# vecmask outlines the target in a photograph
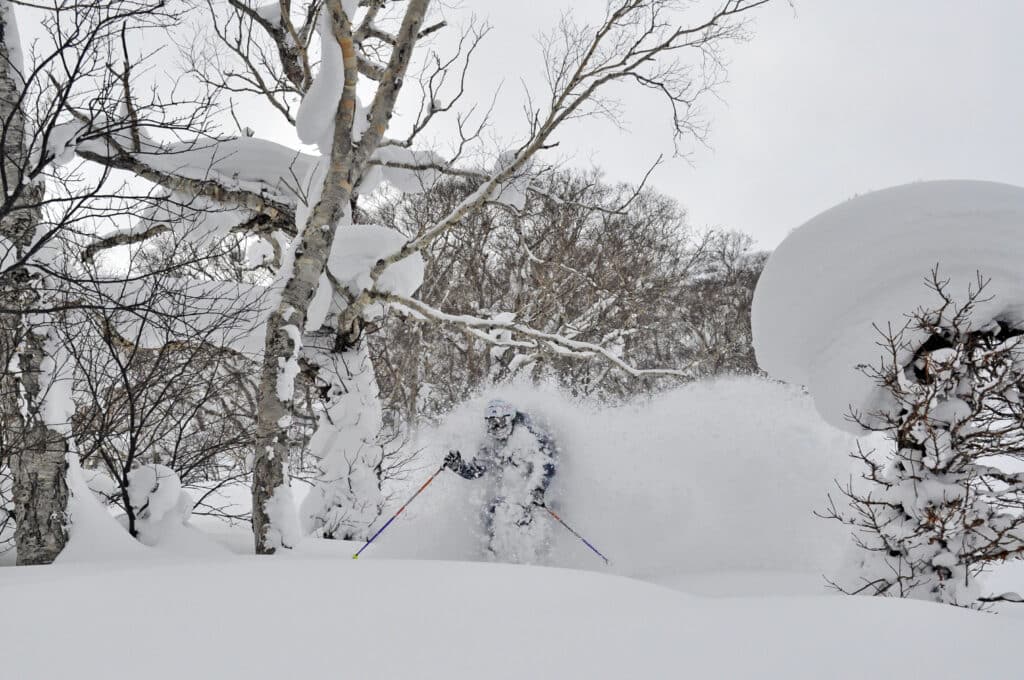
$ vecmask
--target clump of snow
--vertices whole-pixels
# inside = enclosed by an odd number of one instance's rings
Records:
[[[177,553],[205,555],[210,552],[211,541],[196,531],[187,526],[192,512],[193,500],[190,494],[182,489],[180,480],[175,472],[166,466],[158,464],[146,464],[133,469],[128,476],[129,485],[127,490],[131,506],[136,517],[135,527],[139,541],[149,546],[159,547]],[[222,551],[214,549],[215,554]]]
[[[321,50],[321,58],[318,71],[303,98],[297,113],[295,128],[300,140],[304,143],[318,146],[321,154],[325,156],[329,155],[332,150],[335,115],[341,97],[345,79],[343,57],[340,45],[334,37],[331,12],[322,10],[318,22]],[[357,112],[357,120],[364,117]]]
[[[157,225],[164,224],[169,225],[176,237],[189,243],[198,248],[213,247],[230,233],[232,229],[252,218],[252,211],[231,208],[227,208],[221,203],[200,197],[191,197],[174,192],[167,192],[162,196],[158,197],[154,204],[136,223],[128,233],[143,233]]]
[[[90,490],[101,498],[109,502],[120,495],[120,487],[116,481],[106,472],[100,469],[87,469],[83,468],[82,472],[84,481]]]
[[[71,421],[76,409],[72,398],[73,372],[73,364],[66,347],[54,333],[43,328],[43,332],[48,334],[44,343],[44,356],[40,364],[39,386],[44,396],[40,411],[43,421],[49,428],[61,433],[67,437],[71,437]]]
[[[269,521],[264,539],[264,545],[270,549],[293,548],[297,546],[301,540],[302,535],[295,504],[286,470],[284,483],[275,488],[274,492],[263,506]]]
[[[367,194],[375,190],[382,180],[400,192],[412,194],[424,192],[436,184],[441,175],[438,171],[429,166],[443,166],[444,160],[433,151],[416,150],[394,145],[383,145],[375,151],[371,159],[377,163],[369,165],[359,184],[359,193]]]
[[[291,324],[283,325],[281,330],[288,335],[292,344],[292,353],[288,358],[278,357],[279,367],[276,385],[277,398],[283,402],[290,402],[293,396],[295,380],[300,371],[298,358],[302,347],[302,341],[300,333],[297,327]]]
[[[1019,274],[1024,257],[1024,188],[998,183],[974,181],[938,181],[905,185],[860,196],[824,212],[791,233],[770,257],[755,291],[752,314],[753,339],[759,365],[772,376],[808,387],[822,416],[832,425],[857,433],[861,428],[847,419],[851,406],[865,414],[885,408],[884,395],[870,378],[854,368],[860,364],[878,365],[882,352],[876,327],[900,329],[911,312],[934,301],[924,282],[938,264],[940,277],[951,281],[946,290],[962,305],[979,272],[992,282],[986,290],[989,300],[977,303],[973,319],[982,324],[993,318],[1014,321],[1024,318],[1024,278]]]
[[[128,475],[128,485],[127,494],[134,513],[138,518],[157,521],[170,511],[178,509],[180,498],[183,492],[179,478],[173,470],[161,464],[144,464],[130,471]]]
[[[79,136],[87,129],[87,125],[80,121],[75,120],[53,126],[50,130],[45,153],[47,157],[53,158],[52,163],[59,165],[65,165],[73,160]]]
[[[342,225],[336,232],[328,265],[329,270],[338,282],[354,296],[374,286],[370,273],[378,261],[398,251],[407,241],[406,237],[396,230],[380,225]],[[375,286],[375,290],[409,296],[423,283],[424,261],[418,251],[391,265],[382,273]]]
[[[307,188],[301,185],[301,178],[307,177],[317,162],[317,158],[269,140],[246,136],[226,139],[192,139],[170,143],[160,143],[149,136],[144,128],[140,128],[141,148],[133,154],[136,159],[155,170],[196,180],[213,180],[227,189],[246,191],[262,195],[271,200],[294,206],[300,203]],[[82,126],[75,120],[56,127],[52,135],[51,152],[66,156],[66,146],[74,142],[76,150],[107,156],[118,153],[105,138],[78,139]],[[134,145],[125,125],[125,130],[111,133],[122,146],[131,149]]]
[[[258,6],[255,10],[260,17],[272,24],[281,24],[281,6],[279,0],[274,0],[265,4]]]
[[[834,566],[849,538],[842,528],[816,518],[812,511],[822,508],[834,478],[846,478],[853,440],[816,419],[811,401],[796,388],[755,378],[738,378],[698,383],[639,403],[600,409],[573,401],[550,389],[508,388],[472,400],[456,409],[442,426],[423,432],[415,447],[424,447],[422,466],[404,483],[387,489],[396,506],[407,499],[452,448],[470,458],[483,441],[483,408],[491,396],[499,396],[547,425],[559,448],[559,467],[546,497],[562,518],[611,558],[613,571],[635,577],[721,570],[755,570],[826,571]],[[479,560],[486,537],[480,535],[481,487],[445,471],[373,545],[365,555]],[[606,566],[561,526],[553,528],[552,565],[604,570]]]
[[[245,255],[246,263],[249,267],[254,268],[265,264],[273,260],[274,256],[274,247],[269,241],[261,237],[254,237],[249,240],[246,245]]]
[[[510,179],[500,184],[498,193],[494,200],[519,210],[524,209],[527,198],[527,190],[529,183],[529,176],[528,169],[531,163],[527,163],[524,167],[519,168]],[[506,151],[500,155],[491,174],[496,175],[512,165],[518,160],[518,155],[513,151]]]

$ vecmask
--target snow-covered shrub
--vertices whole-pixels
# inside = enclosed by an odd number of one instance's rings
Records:
[[[146,464],[133,469],[128,475],[128,484],[127,493],[133,517],[136,536],[140,541],[148,545],[156,545],[167,530],[187,522],[191,515],[193,501],[189,494],[182,490],[181,483],[175,472],[167,466],[156,464]]]
[[[1006,472],[1004,462],[1024,458],[1024,409],[1020,400],[1024,382],[1024,323],[974,316],[975,301],[986,298],[981,278],[961,305],[946,292],[946,284],[934,273],[929,287],[939,296],[938,305],[913,311],[905,327],[884,332],[881,342],[886,358],[878,365],[860,369],[889,394],[890,408],[854,417],[864,428],[884,433],[893,442],[895,452],[886,458],[860,449],[852,455],[863,464],[862,481],[841,487],[850,505],[847,509],[830,500],[829,516],[853,527],[856,545],[864,551],[854,559],[854,569],[833,583],[843,592],[918,598],[965,606],[978,606],[981,593],[978,576],[993,563],[1024,554],[1024,475]]]

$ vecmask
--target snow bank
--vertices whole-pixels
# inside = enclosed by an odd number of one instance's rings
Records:
[[[56,563],[100,562],[127,559],[143,559],[146,548],[133,539],[109,512],[106,507],[87,486],[76,455],[68,455],[69,466],[67,480],[70,494],[68,508],[70,530],[68,543],[56,559]]]
[[[1024,632],[1023,620],[893,599],[824,597],[704,599],[632,580],[566,570],[475,564],[246,558],[223,564],[117,569],[49,567],[6,570],[0,588],[5,615],[0,620],[0,639],[6,652],[0,660],[0,675],[21,680],[80,678],[175,680],[197,677],[266,680],[285,678],[515,678],[760,678],[813,679],[1008,677],[1006,655],[956,652],[908,653],[939,640],[955,640],[957,650],[1014,650]],[[253,649],[253,638],[262,633],[265,643]]]
[[[423,448],[424,468],[411,475],[408,484],[390,488],[394,504],[404,501],[437,466],[450,447],[472,457],[482,435],[482,414],[486,401],[495,395],[506,399],[547,425],[560,445],[561,465],[547,498],[565,520],[613,560],[612,571],[639,577],[690,571],[775,569],[797,571],[831,570],[849,539],[841,527],[812,516],[813,510],[822,509],[834,477],[846,478],[853,439],[822,424],[814,415],[810,400],[795,388],[754,378],[701,382],[656,398],[649,403],[601,410],[574,402],[550,390],[525,388],[504,389],[465,403],[440,427],[424,433],[417,445]],[[446,471],[364,555],[468,559],[477,559],[483,539],[478,528],[480,486]],[[551,558],[554,565],[603,570],[605,565],[559,526]]]
[[[853,368],[858,364],[878,362],[882,352],[874,325],[901,327],[916,308],[934,304],[937,298],[923,283],[937,263],[942,277],[951,279],[948,289],[961,303],[979,271],[992,282],[987,291],[993,299],[977,306],[976,318],[1024,319],[1024,277],[1020,274],[1024,255],[1024,189],[1010,185],[973,181],[935,181],[901,186],[859,196],[819,215],[791,233],[769,259],[755,291],[752,314],[754,345],[759,365],[774,377],[808,387],[823,418],[838,427],[857,432],[859,428],[845,419],[852,405],[863,412],[884,406],[873,382]]]

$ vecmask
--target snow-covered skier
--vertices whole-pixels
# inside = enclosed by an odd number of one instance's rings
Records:
[[[545,557],[550,541],[551,524],[542,516],[545,493],[554,475],[557,461],[557,448],[550,434],[535,424],[529,416],[503,400],[493,400],[487,406],[484,414],[487,431],[486,440],[472,460],[464,462],[459,451],[450,451],[444,465],[466,479],[483,479],[486,485],[486,501],[482,515],[487,538],[487,557],[497,561],[520,563],[538,563]]]

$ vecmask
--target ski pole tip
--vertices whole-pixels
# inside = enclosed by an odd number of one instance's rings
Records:
[[[359,555],[358,554],[354,554],[352,557],[353,560],[358,559]]]

